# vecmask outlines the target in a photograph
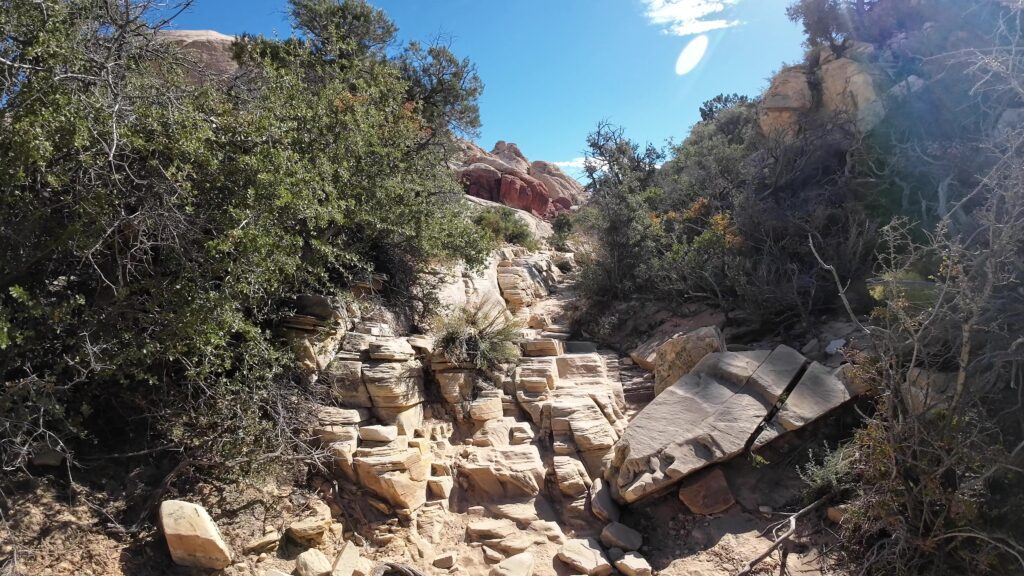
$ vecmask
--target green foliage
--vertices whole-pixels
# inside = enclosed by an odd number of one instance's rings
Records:
[[[599,165],[619,165],[617,177],[595,171],[592,200],[579,217],[597,249],[592,258],[581,258],[584,292],[594,301],[632,297],[653,298],[668,302],[706,302],[729,308],[738,307],[777,325],[806,319],[813,311],[836,302],[833,295],[816,290],[818,283],[828,281],[809,248],[809,234],[824,257],[840,266],[844,278],[865,272],[871,249],[870,226],[841,183],[826,187],[815,183],[822,173],[841,172],[843,153],[838,142],[844,131],[830,124],[808,131],[804,138],[790,143],[767,140],[759,132],[756,104],[741,98],[722,96],[704,105],[708,119],[697,124],[683,143],[671,148],[668,161],[658,169],[655,161],[615,161],[607,150],[640,150],[613,131],[618,143],[593,148]],[[601,126],[592,140],[608,140],[608,128]]]
[[[125,451],[166,444],[186,459],[222,466],[217,472],[243,473],[290,448],[281,444],[307,410],[287,408],[309,396],[291,372],[293,360],[287,344],[275,336],[276,323],[294,293],[338,293],[370,271],[387,273],[394,294],[405,293],[427,262],[442,260],[484,261],[488,242],[467,217],[441,145],[451,135],[441,118],[470,119],[478,86],[464,92],[449,85],[442,101],[409,100],[415,85],[432,83],[387,54],[396,30],[384,14],[361,1],[294,0],[290,11],[303,37],[277,40],[246,36],[235,44],[245,72],[232,81],[186,72],[187,57],[152,36],[146,25],[161,25],[145,3],[41,2],[14,0],[0,14],[0,66],[0,236],[8,249],[0,251],[0,455],[5,469],[23,465],[32,443],[46,438],[77,452],[124,443]],[[452,73],[465,80],[475,78],[463,60]]]
[[[526,248],[532,251],[538,250],[540,245],[530,228],[522,219],[518,217],[515,210],[506,206],[493,207],[489,206],[476,212],[473,217],[473,223],[485,232],[495,245],[499,245],[503,243],[515,244]]]
[[[466,307],[458,311],[454,315],[444,318],[439,328],[436,346],[449,362],[456,364],[471,364],[479,370],[488,372],[497,371],[504,365],[515,362],[520,356],[519,342],[521,326],[505,317],[504,310],[498,309],[489,310],[481,305]]]
[[[809,452],[810,461],[798,470],[800,477],[807,485],[807,501],[812,502],[826,496],[841,497],[849,492],[853,484],[853,467],[855,455],[845,446],[840,446],[830,451],[826,445],[819,462],[815,460],[816,456],[813,450]]]
[[[557,250],[567,252],[572,250],[568,243],[574,228],[573,217],[566,213],[560,213],[551,222],[553,233],[551,240],[552,246]]]

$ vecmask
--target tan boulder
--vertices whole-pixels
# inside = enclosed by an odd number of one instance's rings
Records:
[[[534,556],[528,552],[523,552],[509,557],[501,561],[493,567],[490,573],[491,576],[532,576],[535,562]]]
[[[648,561],[635,552],[629,552],[619,559],[615,561],[615,567],[626,576],[652,576],[653,571]]]
[[[731,457],[742,451],[770,410],[800,373],[806,361],[799,353],[784,345],[773,351],[735,352],[717,352],[705,356],[692,371],[667,388],[651,402],[631,421],[615,446],[611,474],[618,497],[627,502],[634,502],[648,495],[656,493],[704,467]],[[781,431],[772,427],[756,437],[767,441]]]
[[[717,326],[708,326],[674,337],[658,347],[656,354],[655,379],[655,394],[657,395],[684,375],[690,372],[697,363],[707,355],[713,352],[725,352],[726,346],[723,335]]]
[[[231,564],[232,554],[212,519],[202,506],[178,500],[168,500],[161,503],[159,514],[161,527],[173,560],[177,565],[208,569],[220,570]]]
[[[318,549],[313,548],[300,553],[296,559],[296,565],[295,572],[297,576],[330,576],[332,571],[332,565],[330,560]]]
[[[819,73],[821,88],[822,109],[825,113],[848,115],[862,133],[869,131],[884,118],[886,111],[882,96],[884,92],[880,87],[882,83],[881,72],[873,65],[847,58],[840,58],[821,66]]]
[[[398,337],[378,337],[375,341],[370,344],[368,348],[368,353],[371,359],[375,360],[394,361],[407,361],[412,359],[415,355],[415,351],[409,343],[407,339]]]
[[[235,38],[212,30],[160,30],[157,36],[157,40],[177,46],[189,57],[195,61],[199,68],[209,73],[221,76],[229,76],[235,74],[240,67],[233,57],[233,45]],[[197,73],[190,73],[191,77],[195,78]]]
[[[363,560],[359,546],[353,542],[346,541],[343,545],[341,550],[334,562],[334,569],[330,576],[352,576],[359,571],[361,562]]]
[[[578,573],[590,576],[606,576],[612,573],[613,568],[603,553],[599,544],[594,539],[571,539],[562,546],[556,557]]]
[[[791,138],[799,132],[801,116],[810,111],[814,103],[813,96],[806,71],[802,68],[795,67],[785,69],[774,77],[768,90],[763,97],[759,110],[759,122],[762,132],[769,137]]]
[[[626,551],[634,551],[639,549],[643,543],[643,536],[637,531],[625,525],[618,522],[612,522],[605,526],[600,535],[601,543],[610,548],[617,548]]]
[[[538,449],[533,444],[503,447],[468,447],[457,463],[460,473],[468,479],[471,485],[489,496],[505,498],[512,497],[534,496],[538,494],[543,483],[545,471]]]

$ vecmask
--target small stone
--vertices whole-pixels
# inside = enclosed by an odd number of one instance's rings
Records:
[[[612,547],[607,551],[607,555],[610,561],[615,562],[621,559],[625,556],[626,552],[620,548]]]
[[[359,436],[361,440],[373,442],[391,442],[398,438],[398,430],[397,426],[374,425],[362,426],[359,429]]]
[[[572,539],[562,546],[557,555],[558,559],[580,573],[590,576],[606,576],[612,573],[613,568],[601,551],[600,545],[594,539]]]
[[[640,548],[643,542],[643,537],[639,532],[623,524],[617,522],[613,522],[605,526],[601,534],[601,541],[606,547],[617,548],[628,551],[634,551]]]
[[[277,549],[280,538],[280,534],[277,530],[272,528],[266,532],[263,536],[256,539],[247,544],[244,548],[245,553],[258,553],[262,552],[273,551]]]
[[[456,552],[450,551],[440,555],[433,560],[433,566],[443,569],[448,569],[454,567],[457,561],[457,557]]]
[[[330,525],[330,519],[322,517],[313,517],[294,522],[288,526],[286,533],[292,540],[299,544],[312,547],[317,546],[322,543],[326,535]]]
[[[641,556],[634,552],[630,552],[615,562],[616,568],[626,576],[651,576],[653,572],[649,563]]]
[[[505,558],[502,554],[491,548],[487,546],[482,546],[482,550],[484,555],[484,558],[487,563],[492,564],[498,563]]]
[[[174,500],[167,500],[160,505],[160,523],[173,560],[177,565],[219,570],[228,567],[231,563],[231,551],[222,538],[216,525],[203,507],[192,503]]]
[[[499,562],[490,572],[490,576],[532,576],[534,565],[534,556],[528,552],[522,552]]]
[[[763,505],[762,505],[758,507],[759,512],[763,513],[764,514],[769,514],[773,513],[773,508],[769,506]]]
[[[330,576],[332,569],[331,561],[319,550],[314,548],[301,553],[296,559],[296,566],[295,571],[298,576]]]

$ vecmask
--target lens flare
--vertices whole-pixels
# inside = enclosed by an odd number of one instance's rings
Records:
[[[703,59],[707,51],[709,44],[709,39],[707,35],[700,35],[691,40],[681,52],[677,60],[675,68],[676,74],[681,76],[692,72],[700,63]]]

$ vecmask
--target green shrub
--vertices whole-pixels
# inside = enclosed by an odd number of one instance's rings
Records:
[[[521,353],[518,343],[522,326],[506,318],[503,309],[485,309],[482,305],[465,307],[442,321],[436,346],[449,362],[457,364],[470,364],[482,371],[497,371],[502,365],[512,363],[518,360]]]
[[[505,243],[518,245],[533,251],[540,249],[540,244],[528,225],[517,215],[514,209],[507,207],[494,207],[490,206],[476,212],[473,217],[473,222],[489,236],[495,244],[499,245]]]
[[[829,450],[827,446],[823,450],[820,460],[816,460],[816,455],[813,450],[809,452],[810,461],[798,470],[801,478],[807,485],[807,500],[811,502],[825,496],[840,498],[851,490],[853,479],[854,454],[845,446],[838,447],[834,450]]]
[[[569,238],[573,231],[574,226],[572,217],[566,213],[560,213],[551,222],[553,233],[551,240],[552,247],[559,251],[566,252],[573,251],[569,245]]]
[[[288,458],[288,436],[308,411],[293,404],[314,400],[292,373],[293,355],[274,332],[291,296],[301,293],[334,294],[373,271],[388,274],[391,295],[404,294],[429,262],[449,260],[483,262],[489,246],[460,203],[462,195],[447,166],[443,143],[452,133],[438,121],[450,109],[464,129],[474,125],[476,75],[442,51],[414,51],[415,66],[387,54],[396,30],[383,13],[358,0],[295,0],[291,12],[302,35],[281,40],[245,36],[235,44],[245,72],[230,82],[194,74],[187,56],[154,39],[146,24],[159,15],[147,10],[154,2],[12,2],[0,14],[0,215],[0,387],[0,460],[6,470],[23,466],[33,443],[44,439],[78,456],[167,446],[167,452],[214,473],[244,473],[276,456]],[[469,88],[452,91],[451,81]]]

